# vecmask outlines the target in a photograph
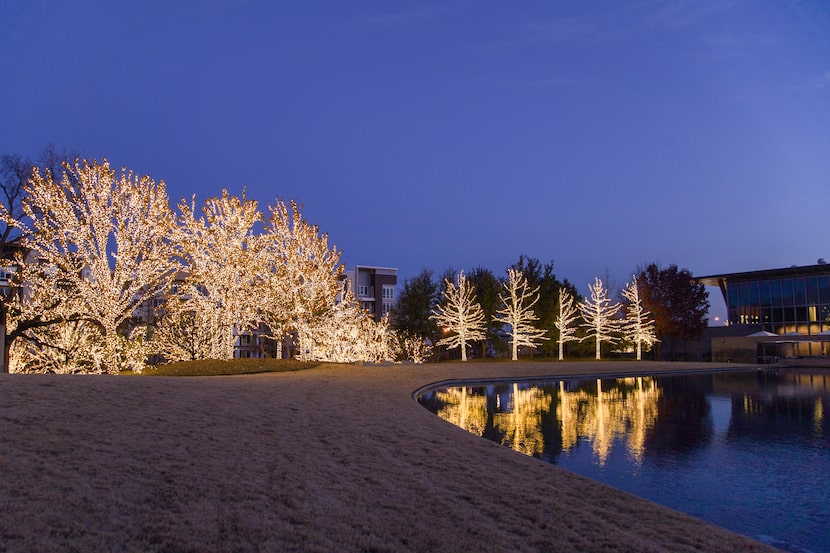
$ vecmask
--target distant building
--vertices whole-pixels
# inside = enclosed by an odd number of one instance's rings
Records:
[[[377,322],[392,309],[396,297],[397,269],[393,268],[366,266],[357,266],[352,270],[345,270],[341,278],[346,279],[348,288],[354,295],[356,300],[360,303],[360,307],[373,315]]]
[[[781,357],[815,357],[828,355],[830,336],[830,266],[820,260],[816,265],[706,276],[695,279],[706,286],[716,286],[720,289],[727,307],[727,328],[712,335],[712,361],[772,361]]]

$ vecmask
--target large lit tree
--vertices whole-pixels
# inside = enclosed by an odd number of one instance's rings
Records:
[[[258,306],[255,300],[259,288],[255,260],[259,254],[260,238],[255,235],[254,227],[262,218],[256,201],[247,199],[243,193],[241,197],[232,196],[224,189],[221,196],[206,199],[199,216],[196,209],[194,196],[190,204],[179,202],[179,242],[180,253],[186,265],[186,278],[181,287],[188,304],[187,310],[200,311],[197,317],[203,320],[214,320],[218,323],[214,331],[218,339],[208,354],[210,358],[233,359],[236,334],[252,330],[258,322]]]
[[[484,314],[480,305],[476,300],[475,291],[466,278],[463,271],[459,271],[456,284],[445,278],[445,288],[443,294],[443,301],[439,303],[433,311],[431,318],[442,328],[447,335],[439,341],[436,345],[447,345],[449,349],[460,348],[462,361],[467,361],[467,346],[468,342],[485,339]]]
[[[35,169],[22,204],[24,216],[31,224],[18,223],[24,234],[23,245],[37,254],[37,262],[58,279],[58,285],[51,290],[75,308],[76,314],[96,327],[103,345],[105,370],[113,373],[124,369],[141,370],[146,352],[142,346],[144,334],[129,327],[129,323],[136,308],[168,287],[180,266],[171,253],[171,237],[174,221],[163,182],[156,183],[148,176],[140,177],[123,169],[119,177],[107,161],[66,165],[62,180],[56,181],[49,170],[43,175]]]
[[[626,339],[635,345],[637,360],[641,360],[643,347],[650,348],[657,340],[654,320],[652,315],[644,305],[641,298],[636,274],[632,281],[626,284],[622,292],[623,297],[627,300],[626,309],[627,314],[623,329],[623,333]]]
[[[578,341],[579,339],[576,335],[576,327],[574,324],[578,318],[578,310],[575,304],[574,296],[563,287],[560,287],[558,296],[559,310],[556,318],[554,324],[557,329],[559,334],[558,343],[558,360],[564,360],[564,344],[570,341]]]
[[[546,331],[536,328],[533,323],[537,320],[533,307],[538,302],[538,287],[530,288],[524,274],[510,267],[507,271],[508,277],[507,281],[503,283],[504,293],[500,296],[503,308],[498,311],[500,321],[504,324],[509,326],[507,333],[510,338],[512,354],[512,360],[518,360],[518,348],[522,346],[535,347],[545,338]]]
[[[262,299],[260,312],[263,322],[269,327],[277,345],[277,357],[281,356],[280,348],[284,335],[289,332],[296,332],[299,350],[303,351],[312,345],[314,328],[317,323],[323,324],[321,317],[331,309],[341,289],[340,278],[344,267],[339,263],[341,252],[333,245],[329,247],[328,234],[320,232],[319,228],[304,219],[297,204],[292,201],[287,203],[278,199],[269,208],[270,215],[263,236],[263,250],[259,261]]]
[[[600,278],[595,278],[594,284],[589,284],[590,296],[578,305],[584,322],[582,326],[588,330],[588,338],[594,338],[596,346],[596,360],[601,359],[601,343],[607,342],[612,344],[618,342],[619,320],[615,318],[622,305],[614,303],[607,297],[607,290]]]

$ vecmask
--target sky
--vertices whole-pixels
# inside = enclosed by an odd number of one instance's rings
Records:
[[[523,254],[553,263],[556,276],[574,282],[584,295],[593,277],[609,275],[618,288],[641,266],[676,264],[697,276],[811,264],[830,255],[827,206],[830,199],[830,2],[786,0],[479,1],[391,2],[387,1],[149,0],[0,0],[0,152],[37,156],[50,142],[166,182],[172,204],[196,194],[197,202],[226,190],[258,200],[263,210],[277,198],[298,200],[307,219],[329,234],[347,266],[370,265],[399,268],[399,283],[426,268],[434,270],[488,268],[500,275]],[[723,316],[720,294],[712,289],[712,316]]]

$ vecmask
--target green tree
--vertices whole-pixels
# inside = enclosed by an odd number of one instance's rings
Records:
[[[677,342],[682,342],[699,337],[709,324],[706,315],[709,308],[708,293],[702,283],[696,282],[688,269],[680,269],[673,264],[664,269],[652,262],[644,269],[640,269],[636,277],[639,284],[643,304],[654,316],[656,326],[657,336],[660,341],[657,345],[657,358],[664,358],[662,344],[669,344],[668,358],[674,361],[677,357]]]
[[[435,343],[437,334],[437,327],[435,323],[430,317],[439,297],[439,286],[434,280],[432,271],[425,268],[418,275],[406,279],[392,311],[392,322],[395,330],[416,335]]]
[[[506,346],[501,339],[501,333],[502,324],[497,317],[500,306],[500,295],[502,288],[502,281],[497,278],[492,271],[480,266],[472,270],[468,278],[469,281],[474,288],[480,305],[484,314],[485,338],[480,344],[481,349],[480,356],[486,357],[488,349],[488,343],[496,350],[500,351],[505,350]]]

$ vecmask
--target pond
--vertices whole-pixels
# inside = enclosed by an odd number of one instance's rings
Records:
[[[474,384],[433,389],[422,394],[417,401],[438,416],[470,432],[558,466],[789,551],[830,552],[830,435],[824,411],[830,404],[830,371],[794,369],[738,371],[621,378],[571,378],[545,381]]]

